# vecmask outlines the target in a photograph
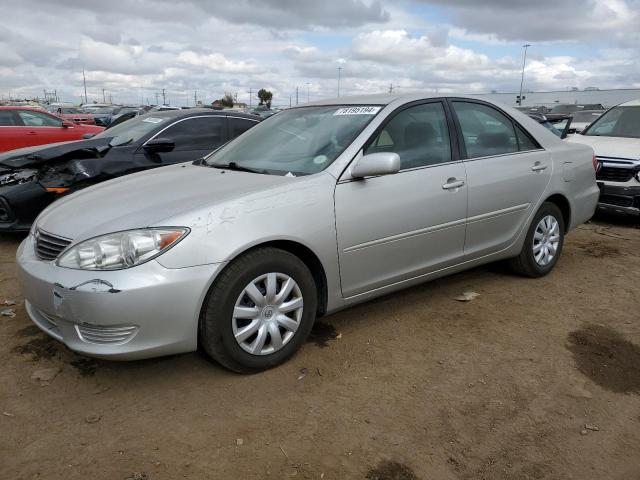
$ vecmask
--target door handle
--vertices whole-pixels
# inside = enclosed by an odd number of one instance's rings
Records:
[[[456,189],[461,187],[465,184],[464,180],[458,180],[455,178],[449,178],[446,183],[441,186],[445,190],[451,190]]]
[[[531,168],[532,171],[542,171],[546,169],[548,165],[542,164],[539,162],[535,162],[533,166]]]
[[[27,135],[35,135],[38,133],[34,131],[29,131],[31,132],[27,132]]]

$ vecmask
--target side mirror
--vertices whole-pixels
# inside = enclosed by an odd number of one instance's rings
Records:
[[[362,156],[354,162],[355,163],[351,169],[351,176],[354,178],[362,178],[372,176],[377,176],[397,173],[400,169],[400,158],[397,153],[389,152],[379,152]]]
[[[74,123],[66,120],[63,120],[61,125],[63,129],[64,128],[69,128],[74,126]]]
[[[143,147],[147,152],[159,153],[162,152],[168,152],[172,151],[175,147],[175,143],[172,139],[159,137],[151,140],[146,143]]]
[[[93,133],[85,133],[82,138],[85,139],[89,139],[95,136],[95,134]]]

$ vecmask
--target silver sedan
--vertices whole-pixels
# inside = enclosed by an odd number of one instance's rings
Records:
[[[203,159],[119,178],[59,199],[40,215],[17,255],[26,308],[34,324],[75,351],[96,357],[126,360],[192,351],[199,346],[224,366],[238,372],[257,371],[283,363],[301,347],[316,318],[372,298],[485,263],[507,259],[516,272],[533,278],[549,273],[560,259],[565,233],[592,217],[598,198],[592,148],[566,143],[518,111],[474,98],[414,95],[341,98],[282,111]]]

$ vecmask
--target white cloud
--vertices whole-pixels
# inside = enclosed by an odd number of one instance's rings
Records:
[[[338,66],[342,67],[341,93],[349,94],[387,91],[391,83],[396,91],[422,90],[447,92],[514,91],[519,85],[521,65],[520,37],[534,37],[547,46],[543,49],[531,48],[526,75],[526,87],[536,89],[563,89],[569,86],[629,87],[640,83],[640,30],[640,0],[569,0],[559,4],[555,1],[489,0],[483,4],[470,0],[426,0],[422,1],[332,0],[311,3],[297,0],[240,0],[226,3],[191,0],[177,2],[166,0],[62,0],[55,2],[24,0],[4,6],[0,40],[0,95],[41,95],[43,88],[56,90],[69,100],[77,101],[82,91],[82,68],[86,71],[88,96],[101,101],[103,87],[119,102],[136,102],[141,98],[155,102],[155,94],[164,88],[171,99],[185,104],[197,89],[199,98],[211,101],[228,91],[247,101],[249,89],[268,88],[274,92],[275,103],[287,104],[298,85],[300,98],[306,100],[307,82],[311,99],[332,96],[336,94]],[[432,4],[433,10],[416,14],[416,2]],[[578,42],[585,44],[588,55],[575,50]]]

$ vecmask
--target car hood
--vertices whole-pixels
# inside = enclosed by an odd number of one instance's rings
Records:
[[[574,135],[567,138],[568,142],[579,143],[590,146],[594,149],[596,156],[610,157],[615,158],[631,159],[635,160],[640,159],[640,139],[627,138],[621,137],[591,136],[581,135]]]
[[[6,152],[0,153],[0,166],[12,168],[32,167],[44,162],[87,149],[101,151],[108,149],[111,137],[93,139],[61,142],[17,149]]]
[[[159,225],[163,220],[193,209],[222,202],[229,199],[299,180],[294,177],[287,177],[217,169],[189,164],[175,165],[121,177],[80,191],[60,199],[43,211],[36,221],[37,227],[50,233],[77,241],[112,232]]]

